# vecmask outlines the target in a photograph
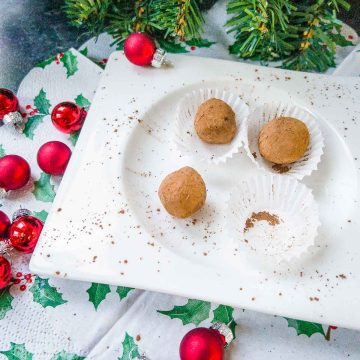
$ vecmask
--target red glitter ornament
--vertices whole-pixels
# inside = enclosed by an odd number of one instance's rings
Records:
[[[179,351],[181,360],[223,360],[226,346],[234,339],[231,331],[227,325],[218,322],[213,324],[210,328],[203,328],[205,327],[196,328],[188,332],[181,341]]]
[[[15,218],[12,223],[9,229],[9,240],[11,245],[17,250],[25,253],[29,253],[33,252],[38,240],[42,230],[43,226],[43,222],[37,218],[27,214],[30,213],[26,210],[20,210],[18,218],[15,213]]]
[[[0,289],[2,289],[9,285],[11,278],[11,266],[8,260],[2,256],[0,256]]]
[[[8,236],[8,230],[11,223],[9,218],[8,217],[4,212],[0,210],[0,241],[5,240]]]
[[[71,156],[71,151],[69,147],[65,144],[61,142],[57,141],[51,141],[42,145],[39,149],[37,155],[37,161],[40,168],[46,173],[53,175],[63,175],[68,163]]]
[[[16,155],[6,155],[0,159],[0,190],[4,193],[10,190],[15,190],[20,188],[26,185],[29,181],[31,172],[30,167],[28,163],[25,159],[20,156]]]
[[[51,119],[55,127],[60,131],[68,134],[80,130],[84,122],[87,113],[85,109],[72,102],[65,101],[67,102],[62,102],[55,106],[51,114]]]
[[[21,129],[20,125],[24,122],[21,114],[19,111],[19,105],[18,100],[15,94],[8,89],[0,88],[0,125],[5,124],[13,124],[17,126],[20,131]]]
[[[143,32],[137,32],[129,35],[125,41],[124,46],[124,53],[127,59],[132,63],[139,66],[146,66],[151,65],[155,67],[160,67],[166,61],[165,57],[165,51],[159,48],[157,50],[154,40],[150,36]]]

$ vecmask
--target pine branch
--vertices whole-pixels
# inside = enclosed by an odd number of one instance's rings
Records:
[[[228,0],[227,11],[231,17],[227,22],[228,32],[234,35],[235,40],[229,49],[230,53],[245,59],[259,60],[263,62],[282,60],[285,68],[309,71],[325,71],[336,64],[334,60],[337,46],[346,46],[352,44],[340,34],[342,24],[337,18],[337,14],[340,8],[349,9],[349,3],[345,0]],[[174,43],[179,46],[178,42],[201,38],[204,20],[201,9],[211,5],[217,0],[65,0],[64,10],[72,25],[82,28],[87,34],[97,35],[104,31],[111,33],[119,49],[130,32],[145,31],[162,43]]]
[[[151,0],[151,7],[149,11],[149,26],[154,32],[157,30],[163,33],[164,37],[178,38],[181,42],[182,41],[200,37],[202,32],[202,27],[204,20],[195,0]]]
[[[98,35],[105,30],[107,23],[106,19],[112,2],[111,0],[66,0],[64,7],[65,12],[70,21],[70,24],[80,28],[84,28],[88,34],[93,35]]]
[[[288,18],[294,7],[289,0],[261,0],[257,1],[249,0],[230,0],[227,8],[227,12],[235,15],[224,25],[229,27],[229,33],[235,33],[235,43],[230,48],[230,52],[242,58],[246,58],[266,60],[277,60],[283,58],[294,50],[293,46],[289,43],[288,38],[295,36],[296,28],[290,26]]]
[[[341,22],[335,17],[340,6],[348,9],[348,3],[344,0],[230,0],[228,6],[228,13],[234,15],[226,24],[229,28],[229,32],[235,33],[235,42],[230,47],[230,52],[242,58],[265,61],[284,60],[283,64],[285,68],[307,71],[325,71],[330,67],[335,66],[336,45],[345,46],[351,44],[340,34]]]

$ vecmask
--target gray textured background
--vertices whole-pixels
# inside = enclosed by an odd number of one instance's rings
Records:
[[[63,4],[63,0],[0,0],[0,87],[8,88],[15,91],[21,80],[32,67],[42,60],[62,51],[66,50],[70,47],[77,47],[87,39],[81,36],[77,29],[69,26],[61,8]],[[349,0],[352,4],[352,10],[348,13],[342,13],[340,17],[351,26],[360,32],[360,0]]]

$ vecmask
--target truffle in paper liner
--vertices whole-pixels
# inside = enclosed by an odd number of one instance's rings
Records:
[[[310,189],[293,178],[272,174],[265,174],[241,181],[230,193],[227,210],[227,227],[231,236],[239,247],[239,251],[244,251],[261,261],[277,264],[289,262],[294,259],[300,259],[314,244],[318,228],[320,224],[317,205]]]
[[[249,112],[248,106],[237,95],[230,92],[217,89],[205,89],[194,90],[186,95],[181,101],[178,108],[174,134],[174,141],[182,155],[193,156],[201,160],[205,160],[209,163],[217,164],[224,162],[238,152],[243,143],[246,127],[245,123]],[[195,115],[200,105],[206,101],[213,98],[223,100],[231,107],[235,114],[235,119],[237,126],[237,133],[229,144],[209,144],[201,140],[197,134],[194,125]]]
[[[267,104],[258,107],[253,110],[248,117],[245,144],[245,148],[248,155],[258,168],[269,171],[273,173],[280,173],[284,175],[288,175],[300,180],[305,176],[310,175],[317,167],[323,153],[324,144],[324,140],[319,127],[317,118],[304,109],[295,105],[291,104],[273,103],[275,104]],[[258,140],[261,128],[270,121],[281,116],[292,117],[302,121],[306,124],[310,134],[310,143],[303,157],[293,163],[284,165],[277,165],[268,161],[261,156],[258,145]]]

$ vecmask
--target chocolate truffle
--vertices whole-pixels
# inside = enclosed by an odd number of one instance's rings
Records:
[[[190,167],[184,167],[167,175],[162,182],[159,188],[158,194],[161,201],[168,213],[178,218],[186,218],[192,215],[204,206],[206,196],[206,188],[203,179],[197,171]]]
[[[204,142],[212,144],[226,144],[231,142],[236,133],[236,127],[235,114],[231,107],[225,102],[216,98],[212,98],[201,104],[196,113],[194,124],[197,134]]]
[[[263,127],[260,132],[258,142],[260,153],[265,159],[276,164],[287,164],[295,162],[303,156],[309,145],[310,139],[309,131],[306,125],[301,121],[297,119],[289,117],[280,117],[272,120]]]

